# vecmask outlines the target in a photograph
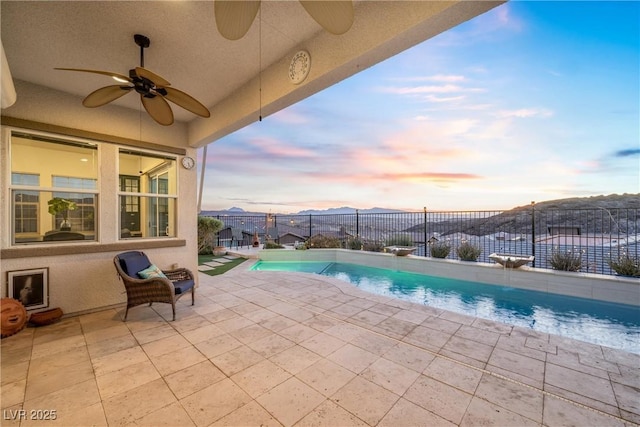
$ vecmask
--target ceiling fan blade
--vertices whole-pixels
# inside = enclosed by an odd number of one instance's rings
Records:
[[[162,87],[169,86],[172,84],[160,76],[154,73],[147,69],[140,67],[136,67],[135,70],[138,76],[149,80],[153,82],[157,87]]]
[[[168,93],[164,97],[168,100],[193,113],[199,116],[207,118],[210,117],[210,113],[208,109],[201,103],[194,98],[182,91],[173,88],[168,87],[163,89]]]
[[[348,31],[352,26],[354,19],[354,12],[352,0],[340,0],[328,1],[324,0],[320,1],[314,0],[300,0],[300,2],[312,18],[327,31],[335,35],[341,35]]]
[[[171,125],[174,121],[173,114],[171,108],[165,99],[159,95],[149,98],[141,95],[141,98],[144,108],[153,119],[160,124],[166,126]]]
[[[223,37],[230,40],[237,40],[241,38],[247,33],[255,18],[260,7],[260,1],[215,0],[214,5],[214,10],[216,23],[218,30]]]
[[[104,75],[117,79],[123,82],[132,82],[132,79],[129,77],[121,74],[105,71],[85,69],[65,68],[53,68],[56,70],[63,70],[72,71],[85,72]]]
[[[91,93],[83,100],[83,104],[85,107],[92,108],[99,107],[115,100],[119,98],[128,93],[133,87],[122,86],[118,85],[111,85],[98,89]]]

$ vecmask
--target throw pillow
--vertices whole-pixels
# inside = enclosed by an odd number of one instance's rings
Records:
[[[140,271],[137,273],[140,277],[144,279],[153,278],[167,278],[165,274],[156,266],[152,264],[152,265],[145,269]]]

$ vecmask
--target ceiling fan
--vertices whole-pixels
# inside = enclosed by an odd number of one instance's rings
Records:
[[[257,0],[238,1],[234,0],[215,0],[214,9],[217,27],[222,36],[230,40],[238,40],[246,34],[251,26],[260,7],[261,1]],[[354,20],[354,12],[352,0],[299,0],[309,15],[328,32],[337,35],[343,34],[351,28]]]
[[[150,39],[144,35],[134,34],[134,41],[140,48],[140,66],[130,70],[128,76],[112,72],[86,69],[66,68],[54,68],[58,70],[77,71],[106,75],[124,84],[106,86],[96,90],[88,95],[83,101],[84,106],[90,108],[100,107],[119,98],[133,90],[140,94],[141,101],[148,114],[158,123],[165,126],[171,125],[174,121],[173,112],[167,100],[199,116],[206,118],[210,117],[210,112],[204,105],[183,91],[170,87],[170,83],[158,75],[144,68],[144,49],[150,46]]]

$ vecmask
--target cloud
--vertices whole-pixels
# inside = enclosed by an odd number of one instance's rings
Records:
[[[499,118],[509,118],[513,117],[518,118],[523,118],[540,117],[545,118],[550,117],[554,114],[551,110],[540,108],[520,108],[522,109],[510,110],[502,110],[494,114]]]
[[[624,150],[619,150],[614,153],[615,158],[616,157],[627,157],[640,156],[640,149],[622,149]]]
[[[389,79],[393,81],[412,82],[434,81],[437,82],[447,82],[449,83],[465,81],[467,79],[461,75],[449,75],[439,74],[437,75],[425,76],[409,77],[399,78],[395,78]]]

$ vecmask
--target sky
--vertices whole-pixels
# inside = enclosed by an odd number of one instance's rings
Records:
[[[609,194],[640,193],[640,1],[589,1],[585,2],[511,1],[399,54],[290,107],[208,145],[202,210],[221,210],[236,207],[252,212],[293,213],[309,209],[324,209],[347,206],[360,209],[378,207],[414,211],[502,210],[548,200]]]

